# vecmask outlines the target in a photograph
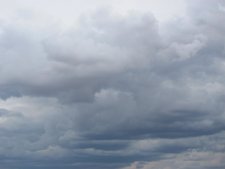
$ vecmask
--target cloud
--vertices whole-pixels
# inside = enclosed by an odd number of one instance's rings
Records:
[[[146,164],[135,162],[128,167],[122,168],[125,169],[153,169],[157,168],[166,169],[172,169],[177,168],[184,169],[197,168],[195,169],[212,168],[216,168],[220,169],[224,168],[225,165],[223,161],[225,157],[224,158],[224,153],[203,152],[197,152],[193,151],[195,152],[189,152],[181,154],[177,157],[173,157],[165,160],[156,161],[147,163]]]
[[[0,49],[1,53],[0,74],[0,133],[1,139],[0,160],[4,167],[12,169],[17,167],[26,168],[122,168],[183,168],[224,168],[224,147],[223,143],[225,126],[224,87],[224,27],[223,22],[225,15],[221,7],[225,4],[221,1],[203,1],[199,0],[190,2],[187,15],[182,18],[178,18],[166,23],[159,23],[151,13],[142,13],[117,14],[107,9],[98,10],[94,13],[82,16],[78,25],[67,29],[58,27],[35,27],[29,24],[30,19],[15,20],[15,23],[1,22],[0,27]]]

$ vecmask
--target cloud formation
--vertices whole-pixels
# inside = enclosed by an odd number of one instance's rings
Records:
[[[14,22],[0,22],[0,29],[0,108],[0,134],[1,138],[0,161],[2,169],[28,168],[33,169],[66,168],[99,169],[103,168],[134,169],[153,169],[158,168],[167,169],[180,167],[182,169],[224,168],[224,149],[225,110],[224,103],[225,95],[224,76],[224,24],[225,14],[223,1],[195,0],[188,3],[187,15],[164,23],[159,22],[151,13],[142,13],[132,12],[124,15],[115,13],[107,9],[99,9],[94,13],[81,16],[79,25],[64,29],[50,23],[45,27],[38,27],[31,24],[29,17],[22,17]]]

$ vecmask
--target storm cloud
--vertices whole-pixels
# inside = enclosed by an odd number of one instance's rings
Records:
[[[134,10],[124,14],[107,7],[99,7],[92,12],[82,14],[75,24],[64,27],[60,23],[47,18],[39,18],[35,11],[21,10],[11,19],[1,19],[0,24],[0,142],[0,169],[39,169],[64,168],[101,169],[105,168],[120,169],[168,169],[172,168],[191,169],[216,168],[221,169],[225,167],[225,134],[225,80],[224,76],[225,70],[225,42],[224,38],[225,30],[225,3],[221,0],[193,0],[187,2],[185,15],[161,22],[150,12],[138,12]]]

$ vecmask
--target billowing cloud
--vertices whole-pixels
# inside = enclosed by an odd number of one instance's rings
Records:
[[[166,22],[160,22],[150,13],[133,12],[122,14],[106,8],[100,9],[95,12],[81,16],[79,23],[69,27],[60,27],[59,23],[51,22],[47,19],[41,19],[31,12],[20,13],[17,19],[4,21],[0,23],[0,115],[0,162],[3,169],[27,168],[84,168],[99,169],[103,168],[146,169],[160,168],[164,169],[177,168],[185,169],[224,168],[224,150],[225,108],[224,104],[225,94],[224,77],[225,53],[224,26],[223,22],[225,18],[223,1],[196,0],[188,2],[186,15]],[[42,25],[45,20],[46,26]]]

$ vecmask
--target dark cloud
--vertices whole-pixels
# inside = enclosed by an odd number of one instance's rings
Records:
[[[141,168],[146,169],[170,167],[175,168],[182,165],[184,169],[196,168],[197,162],[199,162],[198,168],[224,168],[224,149],[225,110],[224,103],[225,94],[224,79],[224,24],[225,14],[223,8],[223,1],[198,0],[190,2],[187,16],[163,24],[158,22],[151,14],[142,14],[132,13],[128,15],[117,15],[107,10],[101,10],[91,15],[82,17],[78,27],[60,31],[56,28],[33,29],[35,27],[16,26],[12,23],[1,23],[0,44],[1,58],[0,69],[0,107],[0,142],[2,146],[0,150],[0,162],[3,169],[28,168],[80,168],[84,169],[119,168],[134,169]]]

